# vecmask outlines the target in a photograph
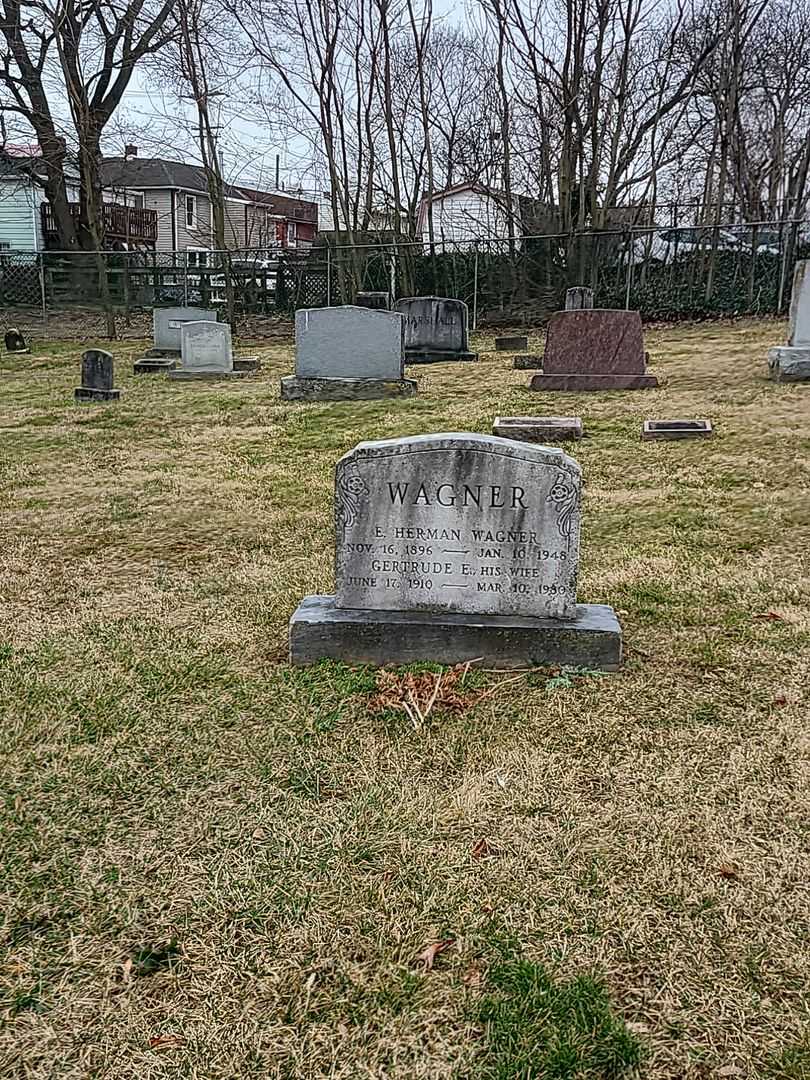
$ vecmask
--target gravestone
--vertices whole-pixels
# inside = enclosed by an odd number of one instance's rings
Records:
[[[81,386],[74,389],[75,400],[79,402],[102,401],[116,401],[120,399],[121,391],[113,388],[114,375],[113,366],[113,357],[109,352],[99,349],[86,350],[82,355],[81,372]]]
[[[388,292],[357,292],[355,303],[358,306],[376,310],[388,310],[389,306],[389,301]]]
[[[468,334],[468,309],[466,304],[459,300],[429,296],[400,299],[395,306],[395,310],[401,313],[404,321],[405,362],[409,364],[454,361],[477,361],[477,355],[469,351]]]
[[[580,439],[583,434],[583,425],[580,417],[563,417],[519,416],[517,417],[496,417],[493,426],[493,434],[505,438],[541,444]]]
[[[541,354],[534,354],[520,353],[514,355],[513,362],[513,367],[518,370],[537,369],[542,369],[543,363],[543,358]]]
[[[216,322],[217,314],[214,310],[187,306],[181,307],[153,308],[153,346],[133,364],[133,374],[165,373],[177,367],[181,356],[181,337],[182,327],[190,322]]]
[[[511,335],[507,336],[500,336],[495,338],[495,351],[512,351],[520,353],[525,353],[528,347],[528,340],[526,335]]]
[[[20,354],[29,353],[30,351],[23,334],[17,328],[10,328],[5,334],[5,348],[8,353],[13,354]]]
[[[565,303],[565,310],[574,310],[593,309],[594,293],[592,288],[581,286],[569,288],[566,292]]]
[[[283,400],[333,401],[342,400],[361,400],[410,396],[416,392],[416,381],[404,378],[404,361],[402,316],[397,312],[374,310],[356,306],[298,309],[295,320],[295,374],[281,379],[281,396]]]
[[[326,657],[351,663],[398,664],[432,660],[446,665],[477,659],[486,667],[526,667],[550,663],[616,670],[621,656],[621,629],[611,607],[577,604],[576,590],[579,555],[581,469],[564,451],[479,434],[447,433],[361,443],[337,462],[335,484],[335,595],[305,597],[290,622],[290,657],[294,664],[309,664]]]
[[[181,366],[169,372],[168,378],[173,381],[216,380],[242,377],[247,373],[234,370],[230,328],[227,324],[209,321],[183,323],[181,334]]]
[[[708,419],[692,420],[671,419],[667,420],[652,420],[648,419],[643,422],[642,439],[646,441],[671,440],[713,437],[713,428],[711,423]]]
[[[647,358],[644,349],[640,312],[608,309],[556,311],[549,319],[543,363],[543,373],[533,376],[530,385],[531,390],[583,390],[638,389],[658,386],[657,377],[647,373]]]
[[[778,382],[795,382],[810,381],[810,260],[799,260],[795,265],[789,317],[789,330],[788,345],[773,347],[768,353],[769,377]]]

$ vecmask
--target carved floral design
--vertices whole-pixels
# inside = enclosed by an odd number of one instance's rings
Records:
[[[557,527],[560,535],[570,543],[573,517],[577,507],[577,490],[565,472],[557,472],[546,500],[554,504],[557,511]]]
[[[359,515],[361,503],[370,495],[370,490],[357,469],[356,462],[341,471],[338,483],[338,487],[341,497],[337,503],[336,510],[337,522],[344,536],[354,525]]]

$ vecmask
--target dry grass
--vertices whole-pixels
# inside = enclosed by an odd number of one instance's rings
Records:
[[[567,990],[602,980],[615,1015],[645,1050],[639,1074],[653,1080],[731,1076],[791,1080],[810,1077],[808,906],[808,706],[810,627],[810,388],[764,382],[766,347],[784,336],[781,324],[746,322],[649,331],[653,368],[668,381],[659,391],[605,395],[531,395],[505,355],[485,354],[480,364],[413,369],[421,394],[411,401],[307,405],[281,404],[277,378],[292,368],[288,346],[264,349],[262,375],[230,385],[181,386],[131,374],[132,342],[116,349],[121,405],[74,407],[75,346],[0,361],[0,681],[3,717],[3,1005],[0,1075],[23,1078],[463,1078],[520,1076],[510,1031],[531,1042],[533,1020],[507,997],[482,1027],[480,1009],[502,941],[516,942],[555,1025]],[[333,665],[295,672],[284,663],[287,620],[302,594],[331,590],[331,468],[358,440],[440,430],[489,430],[495,414],[582,414],[589,435],[576,450],[587,483],[581,597],[620,608],[628,650],[621,674],[552,682],[539,672],[413,724],[403,709],[379,709],[374,674]],[[708,442],[641,444],[641,420],[680,416],[713,419],[717,437]],[[447,942],[429,968],[417,959],[431,944]],[[494,687],[497,677],[471,674],[479,691]]]

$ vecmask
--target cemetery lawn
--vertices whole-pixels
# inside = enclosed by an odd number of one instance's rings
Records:
[[[2,742],[0,932],[0,1075],[37,1080],[72,1078],[506,1078],[697,1080],[725,1077],[801,1080],[810,1077],[808,698],[810,674],[810,387],[765,382],[767,347],[785,339],[783,323],[747,321],[647,330],[653,370],[668,381],[658,391],[530,395],[528,377],[479,334],[480,363],[409,368],[421,391],[410,401],[282,405],[278,377],[293,370],[290,346],[261,347],[262,374],[226,384],[179,384],[131,373],[132,342],[114,347],[120,405],[73,405],[80,348],[34,343],[31,356],[0,356],[0,702]],[[332,479],[335,460],[358,441],[446,430],[489,432],[495,414],[581,414],[589,437],[573,448],[586,478],[580,599],[614,605],[625,628],[623,671],[449,676],[423,721],[378,695],[374,672],[331,664],[296,671],[286,664],[286,621],[304,594],[332,591]],[[641,443],[643,418],[711,418],[714,440]]]

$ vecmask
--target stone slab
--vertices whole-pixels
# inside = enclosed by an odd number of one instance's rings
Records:
[[[446,354],[467,354],[458,358],[469,359],[474,358],[468,348],[468,308],[464,302],[451,298],[431,296],[402,298],[394,306],[403,318],[404,345],[407,362],[442,362],[437,358],[450,359]],[[434,355],[436,360],[426,359]]]
[[[133,363],[133,374],[164,374],[176,368],[178,364],[178,360],[173,358],[144,356]]]
[[[300,401],[327,401],[370,400],[390,398],[409,397],[417,393],[417,384],[415,380],[407,379],[387,379],[299,378],[295,376],[286,376],[281,379],[281,400]]]
[[[647,374],[629,375],[611,374],[607,375],[589,374],[544,374],[533,375],[529,387],[531,391],[597,391],[646,389],[658,387],[659,383],[656,376]]]
[[[389,306],[389,297],[387,292],[379,291],[369,291],[367,292],[357,292],[355,300],[356,306],[362,307],[374,310],[388,310]]]
[[[20,330],[16,328],[10,328],[5,332],[4,341],[6,352],[10,354],[25,354],[31,352],[28,346],[24,336]]]
[[[168,379],[175,381],[216,381],[245,378],[250,372],[233,370],[191,370],[183,368],[177,368],[168,372]]]
[[[584,310],[593,309],[594,305],[594,293],[593,289],[589,287],[580,286],[570,288],[566,291],[565,302],[565,310]]]
[[[580,417],[562,417],[518,416],[516,417],[496,417],[493,426],[493,434],[505,438],[541,444],[551,442],[576,440],[583,437],[583,425]]]
[[[712,437],[714,431],[710,420],[695,420],[673,419],[667,420],[652,420],[648,419],[643,422],[642,439],[646,441],[667,440],[677,440]]]
[[[187,322],[182,325],[181,336],[181,362],[183,371],[205,374],[226,373],[233,372],[233,358],[230,326],[225,323],[204,320]]]
[[[478,355],[470,352],[452,352],[436,350],[405,350],[405,364],[421,364],[451,362],[461,361],[468,362],[478,361]]]
[[[261,370],[261,363],[258,357],[255,356],[251,357],[233,357],[233,371],[254,372]]]
[[[166,349],[179,351],[181,347],[181,329],[187,322],[217,321],[217,314],[214,310],[191,306],[158,308],[153,308],[153,342],[155,347],[159,349]]]
[[[788,346],[810,346],[810,260],[797,260],[794,269],[789,317],[789,329]]]
[[[539,354],[532,354],[523,353],[514,355],[513,362],[513,367],[518,370],[527,370],[542,369],[543,365],[543,357]]]
[[[106,389],[102,388],[81,386],[74,389],[74,393],[75,401],[83,403],[97,401],[116,401],[120,400],[121,390],[117,389]]]
[[[513,335],[509,336],[501,336],[495,338],[495,351],[501,351],[526,352],[528,347],[528,340],[526,336],[522,335]]]
[[[568,619],[575,613],[581,503],[581,469],[562,450],[472,433],[452,432],[360,443],[337,462],[335,479],[336,603],[338,607],[382,610],[446,612]]]
[[[179,362],[181,355],[180,349],[174,349],[153,347],[145,351],[144,358],[169,359],[175,359]]]
[[[295,318],[295,339],[296,349],[295,374],[300,380],[312,378],[401,380],[404,372],[403,317],[397,312],[374,310],[357,306],[298,309]]]
[[[810,346],[777,346],[768,352],[769,377],[778,382],[801,382],[810,381]]]
[[[616,671],[621,664],[621,627],[613,609],[605,605],[577,605],[572,617],[566,620],[503,616],[348,609],[337,607],[334,596],[306,596],[290,620],[290,663],[302,667],[326,657],[352,664],[387,665],[429,661],[449,665],[478,660],[482,667],[505,669],[551,665],[585,667],[593,670]]]
[[[640,312],[609,309],[557,311],[549,319],[542,370],[548,375],[592,374],[597,375],[643,375],[647,369]]]

